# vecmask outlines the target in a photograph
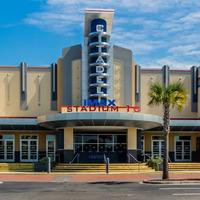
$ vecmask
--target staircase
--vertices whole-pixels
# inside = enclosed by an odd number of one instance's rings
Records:
[[[29,172],[34,171],[34,164],[30,163],[0,163],[0,172],[6,171],[7,172],[9,171],[12,172],[10,171],[15,172]]]
[[[169,170],[172,171],[200,171],[200,163],[169,163]]]
[[[90,164],[84,163],[76,163],[70,164],[66,163],[62,163],[60,164],[59,164],[52,169],[52,172],[81,172],[85,173],[90,172],[106,172],[106,164],[100,163],[94,164],[88,163]],[[143,172],[156,171],[147,166],[146,163],[140,163],[142,164],[134,163],[129,164],[127,163],[111,163],[110,165],[109,172],[122,172],[126,173],[137,172]]]

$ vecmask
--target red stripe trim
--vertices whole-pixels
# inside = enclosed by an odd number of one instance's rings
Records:
[[[160,69],[141,69],[141,71],[163,71]]]
[[[0,116],[1,120],[3,118],[16,119],[36,119],[38,117],[10,117],[4,116],[6,117]]]
[[[87,108],[92,107],[108,107],[106,106],[83,106]],[[82,106],[62,106],[62,108],[71,107],[84,107]],[[128,108],[125,106],[114,106],[112,107],[124,108]],[[133,106],[129,106],[129,108],[135,108],[135,106],[131,107]],[[111,107],[110,105],[109,107]]]
[[[87,11],[92,12],[110,12],[114,13],[114,11],[108,10],[85,10],[87,13]]]
[[[28,69],[50,69],[50,67],[28,67]],[[0,68],[21,68],[18,66],[0,66]]]
[[[17,66],[0,66],[0,68],[20,68]]]
[[[162,69],[141,69],[141,71],[162,71]],[[172,72],[190,72],[190,70],[169,70]]]
[[[28,67],[28,69],[50,69],[50,67]]]
[[[200,118],[170,118],[170,120],[200,120]]]
[[[176,72],[190,72],[190,70],[171,70],[169,71]]]

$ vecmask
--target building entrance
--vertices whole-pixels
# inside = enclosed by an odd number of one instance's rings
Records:
[[[191,143],[190,136],[175,136],[175,161],[186,161],[190,162],[191,160]]]
[[[0,161],[5,162],[14,162],[14,136],[12,135],[0,135]]]
[[[38,136],[36,135],[21,135],[20,146],[20,161],[23,162],[37,162],[38,160]]]
[[[110,158],[110,162],[126,162],[127,148],[127,138],[126,134],[107,134],[103,133],[101,134],[75,134],[74,137],[74,147],[75,153],[80,153],[80,162],[90,162],[88,163],[97,162],[103,162],[104,160],[104,155],[108,156]]]
[[[162,157],[163,157],[164,144],[164,140],[163,136],[152,136],[152,156],[155,157],[157,156],[161,158]]]

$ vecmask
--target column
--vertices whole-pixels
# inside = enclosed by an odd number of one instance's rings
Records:
[[[130,158],[130,162],[135,163],[136,161],[136,160],[131,157],[134,156],[137,160],[138,151],[137,148],[137,129],[135,128],[128,128],[127,131],[127,154],[131,154],[132,155]]]
[[[64,128],[64,161],[65,163],[69,163],[73,159],[74,155],[73,138],[73,128]]]

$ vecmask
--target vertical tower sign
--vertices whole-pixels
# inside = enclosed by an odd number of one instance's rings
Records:
[[[110,67],[108,63],[109,57],[110,59],[109,50],[110,46],[109,42],[110,36],[107,32],[107,25],[105,20],[103,19],[99,19],[99,18],[91,21],[91,30],[88,37],[89,38],[88,51],[89,74],[89,81],[88,79],[89,87],[89,98],[96,101],[101,102],[105,102],[105,105],[106,104],[108,97],[108,91],[109,87],[108,83],[109,73],[108,75],[109,67]]]

